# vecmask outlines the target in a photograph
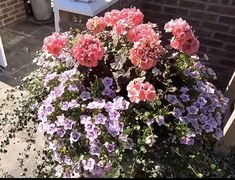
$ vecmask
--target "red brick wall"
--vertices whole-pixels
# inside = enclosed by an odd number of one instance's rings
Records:
[[[11,24],[11,23],[16,21],[24,17],[25,17],[25,10],[23,0],[0,0],[0,27]]]
[[[209,58],[208,64],[215,70],[218,76],[218,80],[214,83],[221,88],[224,88],[227,84],[230,78],[235,67],[235,0],[139,0],[137,4],[134,4],[139,8],[140,8],[145,15],[145,22],[149,21],[154,22],[158,24],[160,29],[162,29],[164,24],[168,21],[173,18],[177,18],[181,17],[187,20],[193,28],[201,43],[200,51],[203,58],[203,52],[207,54]]]

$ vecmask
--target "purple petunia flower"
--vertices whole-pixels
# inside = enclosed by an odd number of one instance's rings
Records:
[[[126,135],[120,134],[118,138],[124,142],[127,142],[128,140],[128,136]]]
[[[200,108],[204,107],[206,105],[207,101],[204,97],[200,96],[199,98],[198,96],[197,103],[199,104]]]
[[[104,145],[108,151],[110,153],[114,151],[116,147],[116,146],[113,141],[112,143],[105,142]]]
[[[103,124],[104,125],[107,119],[108,118],[101,113],[100,113],[94,117],[95,121],[95,124]]]
[[[205,123],[207,124],[204,124],[203,129],[204,129],[206,133],[213,132],[213,128],[209,123]]]
[[[84,170],[87,170],[92,171],[94,168],[95,164],[95,160],[91,158],[87,159],[89,160],[82,160],[82,162]]]
[[[194,115],[196,115],[197,114],[199,110],[196,106],[192,105],[192,106],[186,108],[189,114]]]
[[[61,105],[61,110],[66,111],[69,109],[69,104],[66,100],[65,102],[62,102]]]
[[[50,81],[56,78],[54,77],[57,77],[57,73],[56,72],[48,74],[45,76],[44,83],[45,88],[49,82]]]
[[[79,107],[79,105],[76,99],[74,99],[70,101],[69,104],[69,108],[73,109],[74,108]]]
[[[73,130],[70,134],[70,142],[71,144],[78,141],[81,136],[81,134],[75,130]]]
[[[72,158],[66,155],[64,157],[64,163],[68,165],[72,165],[73,164],[71,159]]]
[[[146,123],[149,127],[154,121],[152,118],[148,118],[146,122]]]
[[[109,114],[109,119],[113,121],[118,121],[120,116],[120,113],[117,111],[110,111]]]
[[[91,155],[94,155],[99,157],[101,152],[101,150],[97,143],[94,143],[94,140],[90,145],[89,149],[90,147],[90,151],[89,151]]]
[[[185,69],[183,72],[185,76],[191,76],[191,71],[189,69]]]
[[[180,92],[182,93],[186,93],[190,90],[186,87],[181,87]]]
[[[49,104],[46,104],[45,109],[45,113],[48,115],[52,114],[54,112],[55,108],[54,109],[53,105]]]
[[[113,79],[109,77],[105,77],[102,81],[103,85],[106,87],[112,86],[113,82]]]
[[[68,170],[68,171],[65,172],[63,178],[72,178],[72,172]]]
[[[179,118],[182,114],[182,113],[181,109],[178,108],[174,108],[173,113],[173,115],[177,118]]]
[[[200,114],[199,117],[199,121],[204,124],[208,122],[208,116],[207,116],[204,114]]]
[[[180,97],[180,99],[184,102],[190,101],[189,95],[185,94],[181,94]]]
[[[189,137],[182,137],[180,140],[181,145],[182,144],[189,145],[193,145],[194,143],[194,139],[193,139]]]
[[[64,137],[64,136],[66,133],[65,129],[61,128],[57,130],[57,135],[60,137]]]
[[[174,105],[178,103],[179,103],[179,102],[176,96],[174,95],[168,94],[167,96],[167,100]]]
[[[91,116],[84,115],[80,115],[80,120],[81,124],[86,124],[90,122],[91,122]]]
[[[118,122],[114,121],[111,121],[105,124],[107,129],[108,129],[108,132],[114,137],[118,135],[119,135],[122,130],[123,126]]]
[[[80,98],[84,101],[85,101],[91,98],[90,92],[86,91],[83,91],[80,96]]]
[[[87,108],[88,109],[100,109],[104,108],[105,104],[106,104],[104,99],[97,99],[92,102],[88,103]]]
[[[70,91],[74,91],[75,92],[79,90],[77,86],[74,84],[70,85],[68,87],[69,92]]]
[[[200,72],[197,70],[196,70],[191,73],[191,77],[195,78],[199,78],[200,76]]]
[[[47,133],[51,135],[55,133],[57,130],[56,125],[53,123],[50,124],[46,127],[47,131]],[[44,125],[46,125],[45,123]]]
[[[156,122],[157,122],[159,126],[165,125],[165,123],[164,116],[160,115],[156,117]]]

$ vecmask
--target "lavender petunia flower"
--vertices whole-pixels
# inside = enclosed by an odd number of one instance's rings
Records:
[[[47,130],[47,133],[51,135],[55,133],[57,130],[57,129],[54,123],[49,124],[46,128]],[[45,123],[44,125],[46,125]]]
[[[99,146],[95,143],[91,143],[89,149],[90,147],[90,151],[89,151],[91,155],[94,155],[98,157],[100,156],[101,150]]]
[[[91,158],[87,159],[89,160],[82,160],[82,162],[84,170],[87,170],[92,171],[94,168],[95,164],[95,160]]]
[[[106,87],[112,86],[113,82],[113,79],[109,77],[105,77],[102,81],[103,85]]]
[[[64,137],[64,136],[66,133],[66,131],[62,128],[61,128],[57,130],[57,135],[60,137]]]
[[[107,119],[108,118],[101,113],[100,113],[94,117],[95,121],[95,124],[103,124],[104,125]]]
[[[81,124],[86,124],[90,122],[91,122],[91,116],[84,115],[80,115],[80,120]]]
[[[79,105],[76,99],[74,99],[70,101],[69,104],[69,108],[71,108],[71,109],[79,107]]]
[[[104,99],[97,99],[92,102],[88,103],[87,108],[88,109],[100,109],[104,108],[105,104],[106,104]]]
[[[54,105],[48,104],[45,106],[45,113],[48,115],[52,114],[54,112],[55,108],[52,106]]]
[[[213,132],[213,128],[209,123],[205,123],[207,124],[204,124],[203,129],[204,129],[206,133]]]
[[[83,91],[80,96],[80,98],[84,101],[85,101],[91,98],[90,92],[86,91]]]
[[[69,85],[68,90],[70,91],[74,91],[75,92],[79,90],[77,86],[74,84],[73,85]]]
[[[174,95],[168,94],[167,96],[167,100],[174,105],[178,103],[179,103],[179,102],[176,96]]]
[[[190,90],[186,87],[181,87],[180,92],[182,93],[186,93]]]
[[[65,102],[62,102],[61,105],[61,110],[66,111],[69,109],[69,104],[66,100]]]
[[[108,151],[110,153],[111,153],[115,150],[116,146],[113,141],[112,143],[105,142],[104,145]]]
[[[81,136],[81,134],[75,130],[73,130],[70,134],[70,142],[71,144],[78,141]]]
[[[191,77],[195,78],[199,78],[200,76],[200,72],[197,70],[196,70],[191,73]]]
[[[180,140],[181,145],[182,144],[189,145],[193,145],[194,143],[194,139],[193,139],[189,137],[182,137]]]
[[[190,101],[189,95],[185,94],[181,94],[180,97],[180,99],[184,102]]]
[[[156,121],[159,126],[165,125],[165,123],[164,116],[160,115],[156,117]]]
[[[154,121],[152,118],[148,118],[146,122],[146,123],[149,127]]]
[[[189,69],[185,69],[183,72],[185,76],[191,76],[191,71]]]
[[[120,113],[117,111],[113,111],[109,112],[109,119],[113,121],[118,121],[120,116]]]
[[[67,165],[72,165],[73,164],[71,159],[72,158],[66,155],[64,157],[64,163]]]
[[[45,88],[49,82],[54,79],[55,79],[56,76],[57,78],[57,73],[55,72],[53,73],[48,74],[45,76],[44,83]]]
[[[200,96],[199,98],[198,96],[197,103],[199,104],[200,108],[204,107],[206,105],[207,101],[204,97]]]
[[[120,134],[118,138],[124,142],[127,142],[128,140],[128,136],[126,135]]]
[[[192,106],[186,108],[189,114],[196,115],[197,114],[199,110],[196,106],[192,105]]]
[[[173,115],[177,118],[179,118],[182,114],[182,113],[181,109],[177,108],[176,107],[173,111]]]

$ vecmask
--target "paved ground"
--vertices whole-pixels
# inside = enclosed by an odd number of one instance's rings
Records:
[[[0,69],[0,81],[1,81],[11,86],[16,86],[20,84],[20,79],[24,77],[27,73],[31,72],[35,67],[32,63],[32,61],[35,56],[35,52],[41,48],[44,37],[50,35],[54,30],[54,23],[49,24],[45,25],[39,25],[34,23],[27,18],[10,26],[6,28],[0,30],[0,34],[2,38],[4,48],[8,65],[6,69]]]

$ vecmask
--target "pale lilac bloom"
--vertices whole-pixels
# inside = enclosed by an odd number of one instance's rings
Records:
[[[75,122],[69,119],[66,119],[63,125],[65,130],[71,130],[73,126],[75,123]]]
[[[195,78],[199,78],[200,76],[200,72],[197,70],[196,70],[191,73],[191,77]]]
[[[112,143],[105,142],[104,145],[110,154],[112,152],[116,149],[116,146],[113,141]]]
[[[114,105],[116,110],[127,110],[130,104],[130,102],[126,101],[122,96],[118,96],[114,98],[113,101],[113,105]]]
[[[180,97],[180,99],[184,102],[190,101],[189,95],[185,94],[181,94]]]
[[[108,87],[104,87],[106,88],[102,91],[102,95],[112,97],[110,98],[114,98],[116,95],[114,91]]]
[[[64,137],[64,136],[66,133],[65,129],[61,128],[57,130],[57,135],[60,137]]]
[[[91,116],[84,115],[80,115],[80,120],[81,124],[86,124],[90,122],[91,122]]]
[[[52,92],[51,90],[51,94],[53,94],[57,99],[57,97],[61,97],[63,95],[65,87],[63,84],[60,84],[60,85],[54,88]]]
[[[64,174],[63,178],[72,178],[72,172],[70,171],[66,171]]]
[[[190,90],[186,87],[181,87],[180,91],[181,93],[185,93],[189,91]]]
[[[108,112],[116,110],[116,108],[115,104],[109,101],[108,101],[105,106],[105,111]]]
[[[56,78],[54,77],[57,77],[57,73],[55,72],[53,73],[47,74],[45,77],[44,82],[44,86],[47,86],[48,82]]]
[[[74,99],[70,101],[69,104],[69,108],[73,108],[71,109],[79,107],[79,105],[76,99]]]
[[[95,143],[91,143],[89,149],[90,147],[90,151],[89,151],[91,155],[94,155],[99,157],[101,152],[101,150],[99,146]]]
[[[65,102],[62,102],[61,105],[61,110],[66,111],[69,109],[69,104],[66,100]]]
[[[113,121],[111,121],[105,124],[107,129],[108,129],[108,132],[114,137],[118,135],[119,135],[122,130],[123,127],[122,126],[119,122]]]
[[[199,110],[196,106],[192,105],[192,106],[186,108],[189,114],[196,115],[197,114]]]
[[[54,157],[56,161],[60,164],[64,163],[63,162],[62,156],[59,152],[55,151],[54,153]]]
[[[146,122],[146,123],[149,127],[154,121],[152,118],[148,118]]]
[[[113,79],[109,77],[105,77],[102,81],[103,85],[106,87],[112,86],[113,82]]]
[[[208,123],[207,123],[203,125],[203,129],[204,129],[206,133],[213,132],[213,127]]]
[[[183,72],[185,76],[190,76],[191,75],[191,71],[189,69],[185,69]]]
[[[67,165],[72,165],[73,164],[71,158],[69,156],[65,155],[64,158],[64,163]]]
[[[74,91],[75,92],[79,90],[77,86],[74,84],[73,85],[69,85],[68,90],[70,91]]]
[[[84,101],[85,101],[91,98],[90,92],[86,91],[83,91],[80,96],[80,98]]]
[[[47,133],[51,135],[55,133],[57,130],[56,125],[53,123],[49,124],[48,123],[47,129]],[[44,125],[46,125],[45,123]]]
[[[96,165],[95,166],[91,173],[92,173],[93,176],[104,177],[105,173],[105,171],[103,165],[100,165],[99,163]]]
[[[112,163],[110,162],[106,164],[104,168],[105,171],[108,172],[112,170]]]
[[[104,125],[107,119],[108,118],[101,113],[100,113],[98,114],[94,117],[95,121],[95,124],[103,124]]]
[[[88,103],[87,108],[88,109],[101,109],[105,107],[105,103],[106,104],[104,99],[97,99],[92,102]]]
[[[54,112],[55,108],[54,109],[53,105],[49,104],[46,104],[45,107],[45,113],[48,115],[52,114]]]
[[[109,119],[113,121],[118,121],[120,116],[120,113],[117,111],[110,111],[109,114]]]
[[[205,114],[200,114],[199,117],[199,121],[204,124],[208,122],[208,116],[204,115]]]
[[[173,113],[173,115],[177,118],[179,118],[182,114],[182,113],[181,109],[178,108],[174,108]]]
[[[156,117],[156,121],[159,126],[165,125],[165,123],[164,116],[160,115]]]
[[[127,142],[128,140],[128,136],[126,135],[120,134],[118,138],[124,142]]]
[[[178,103],[179,103],[179,102],[176,96],[174,95],[168,94],[167,96],[167,100],[174,105]]]
[[[73,130],[70,134],[70,142],[71,144],[78,141],[81,136],[81,134],[75,130]]]
[[[95,160],[91,158],[87,159],[89,160],[82,160],[82,162],[84,170],[87,170],[92,171],[94,168],[95,164]]]
[[[189,145],[193,145],[194,143],[194,139],[193,139],[190,137],[182,137],[180,140],[181,145],[182,144]]]
[[[201,108],[205,106],[207,102],[207,101],[204,97],[200,96],[199,98],[198,96],[197,102],[200,106],[199,107]]]

